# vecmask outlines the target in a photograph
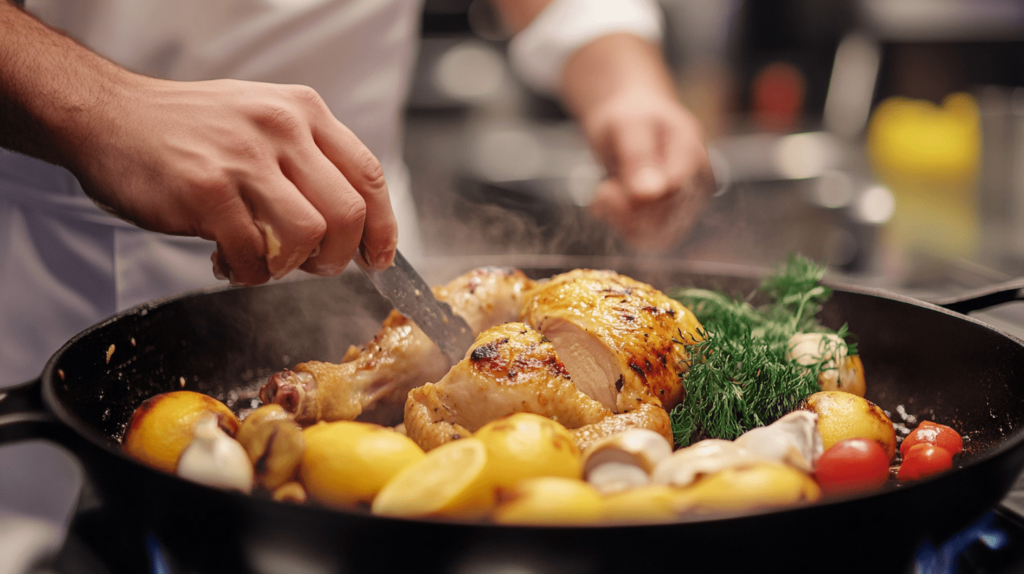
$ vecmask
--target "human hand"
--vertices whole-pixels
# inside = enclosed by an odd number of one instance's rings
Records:
[[[591,206],[594,215],[605,221],[625,239],[638,248],[661,250],[670,248],[685,236],[706,204],[714,189],[714,180],[698,122],[675,99],[639,94],[625,94],[602,107],[594,110],[583,119],[584,128],[596,153],[606,168],[609,177],[601,185]]]
[[[691,227],[713,191],[714,179],[698,122],[678,101],[669,72],[656,46],[630,34],[611,34],[600,38],[579,49],[566,64],[562,79],[562,94],[581,123],[593,149],[606,168],[609,177],[601,186],[592,204],[592,212],[638,248],[664,250],[676,244]]]
[[[240,284],[259,284],[299,268],[321,275],[339,274],[360,246],[369,264],[379,269],[391,264],[397,243],[397,226],[379,162],[351,131],[334,118],[321,98],[311,88],[229,80],[174,82],[138,76],[104,59],[5,0],[0,0],[0,53],[11,57],[0,57],[0,146],[62,165],[76,175],[87,193],[99,204],[120,217],[152,231],[201,237],[218,243],[213,258],[215,273]]]
[[[380,269],[390,265],[397,243],[397,227],[380,163],[349,129],[335,119],[319,96],[311,88],[229,80],[175,82],[135,77],[128,93],[96,113],[88,131],[78,130],[79,147],[69,161],[87,193],[112,213],[146,229],[170,234],[192,235],[215,241],[218,246],[212,257],[215,274],[236,284],[252,285],[279,278],[297,268],[320,275],[339,274],[361,245],[369,263]]]

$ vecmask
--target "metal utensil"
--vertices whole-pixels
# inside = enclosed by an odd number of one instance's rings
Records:
[[[419,274],[408,262],[400,252],[396,251],[393,264],[382,272],[369,266],[361,256],[355,258],[358,265],[381,294],[390,301],[398,311],[415,322],[418,327],[438,346],[448,359],[450,366],[462,360],[475,339],[473,332],[464,319],[454,314],[449,305],[436,299],[433,295],[431,289]]]

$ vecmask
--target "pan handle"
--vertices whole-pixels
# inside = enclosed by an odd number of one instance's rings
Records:
[[[0,389],[0,444],[39,438],[49,439],[63,444],[68,435],[66,427],[60,423],[56,417],[48,411],[43,400],[41,377],[20,385]]]
[[[953,297],[930,301],[935,304],[955,312],[966,314],[978,310],[1013,301],[1024,300],[1024,278],[1018,278],[1009,281],[992,285]]]

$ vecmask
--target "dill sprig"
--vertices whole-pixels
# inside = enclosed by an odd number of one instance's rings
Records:
[[[736,299],[724,293],[702,289],[681,289],[671,295],[692,311],[705,328],[705,340],[689,347],[693,360],[684,378],[686,393],[684,401],[670,412],[675,441],[680,447],[704,438],[734,439],[747,430],[769,424],[797,407],[800,401],[820,389],[816,379],[827,361],[808,366],[785,360],[788,341],[794,334],[808,332],[835,333],[845,340],[848,333],[845,325],[838,331],[831,331],[818,323],[816,316],[832,292],[820,283],[826,269],[801,256],[791,256],[779,270],[767,278],[746,299]],[[855,347],[847,342],[848,354],[856,354]],[[750,302],[756,299],[767,301],[756,307]]]

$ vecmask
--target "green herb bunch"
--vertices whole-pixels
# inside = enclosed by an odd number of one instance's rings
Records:
[[[813,365],[800,365],[785,359],[789,338],[798,333],[834,333],[844,340],[848,334],[845,324],[839,331],[832,331],[819,324],[816,317],[832,290],[820,284],[826,270],[803,256],[791,256],[781,268],[767,278],[743,301],[720,292],[701,289],[681,289],[669,294],[692,311],[705,328],[705,340],[690,347],[692,358],[691,368],[683,377],[686,390],[684,401],[670,412],[676,445],[684,446],[705,438],[734,439],[748,430],[769,424],[796,408],[800,401],[820,389],[817,380],[822,369],[827,368],[825,358]],[[749,302],[758,298],[767,302],[756,307]],[[847,343],[849,355],[857,353],[853,345]],[[822,349],[824,358],[833,349]]]

